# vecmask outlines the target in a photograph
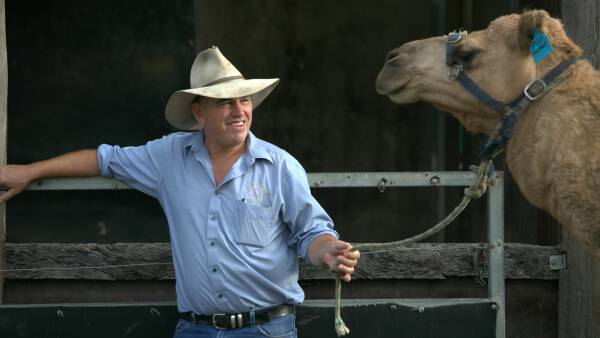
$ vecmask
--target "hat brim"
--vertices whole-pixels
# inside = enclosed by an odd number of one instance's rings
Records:
[[[191,110],[191,105],[196,96],[202,96],[212,98],[235,98],[249,96],[251,97],[254,110],[266,98],[279,82],[279,79],[235,79],[228,81],[205,87],[182,90],[176,92],[170,97],[165,110],[165,118],[171,125],[179,129],[186,130],[199,130],[203,127],[193,116]]]

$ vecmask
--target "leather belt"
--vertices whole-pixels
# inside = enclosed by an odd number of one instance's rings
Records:
[[[204,315],[200,315],[193,312],[180,313],[180,318],[187,320],[195,324],[200,324],[209,325],[219,329],[233,329],[246,327],[252,325],[252,322],[250,312]],[[260,324],[268,322],[272,319],[294,313],[294,305],[285,304],[271,308],[255,311],[254,316],[255,317],[254,324]]]

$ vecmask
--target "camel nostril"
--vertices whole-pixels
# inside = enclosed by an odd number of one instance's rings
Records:
[[[389,52],[386,57],[385,62],[392,60],[398,56],[400,54],[396,51],[398,50],[393,50]]]

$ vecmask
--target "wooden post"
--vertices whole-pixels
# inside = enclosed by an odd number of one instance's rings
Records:
[[[567,255],[567,269],[561,271],[559,279],[559,338],[577,338],[600,337],[600,260],[595,259],[583,251],[580,244],[563,229],[561,239],[561,247]],[[597,0],[562,0],[562,19],[567,33],[584,51],[584,55],[597,69],[600,64],[600,5]]]
[[[7,68],[7,64],[5,17],[5,0],[0,0],[0,165],[6,164],[7,116],[7,76],[8,72]],[[0,205],[0,271],[5,266],[4,261],[5,261],[4,254],[5,249],[4,246],[6,230],[5,223],[5,204]],[[3,294],[4,273],[0,272],[0,304],[2,304]]]

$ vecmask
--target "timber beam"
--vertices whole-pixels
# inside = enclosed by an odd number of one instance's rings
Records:
[[[23,244],[5,243],[7,272],[4,278],[11,279],[74,279],[97,280],[170,280],[174,278],[170,245],[166,243],[67,244],[55,243],[29,243]],[[354,279],[443,279],[452,277],[487,277],[487,252],[485,243],[418,243],[405,246],[398,250],[372,253],[363,252]],[[559,276],[558,271],[550,270],[550,256],[561,254],[559,246],[543,246],[513,243],[505,243],[505,276],[509,279],[525,279],[556,280]],[[323,269],[316,268],[300,261],[300,280],[333,279],[335,275]]]

